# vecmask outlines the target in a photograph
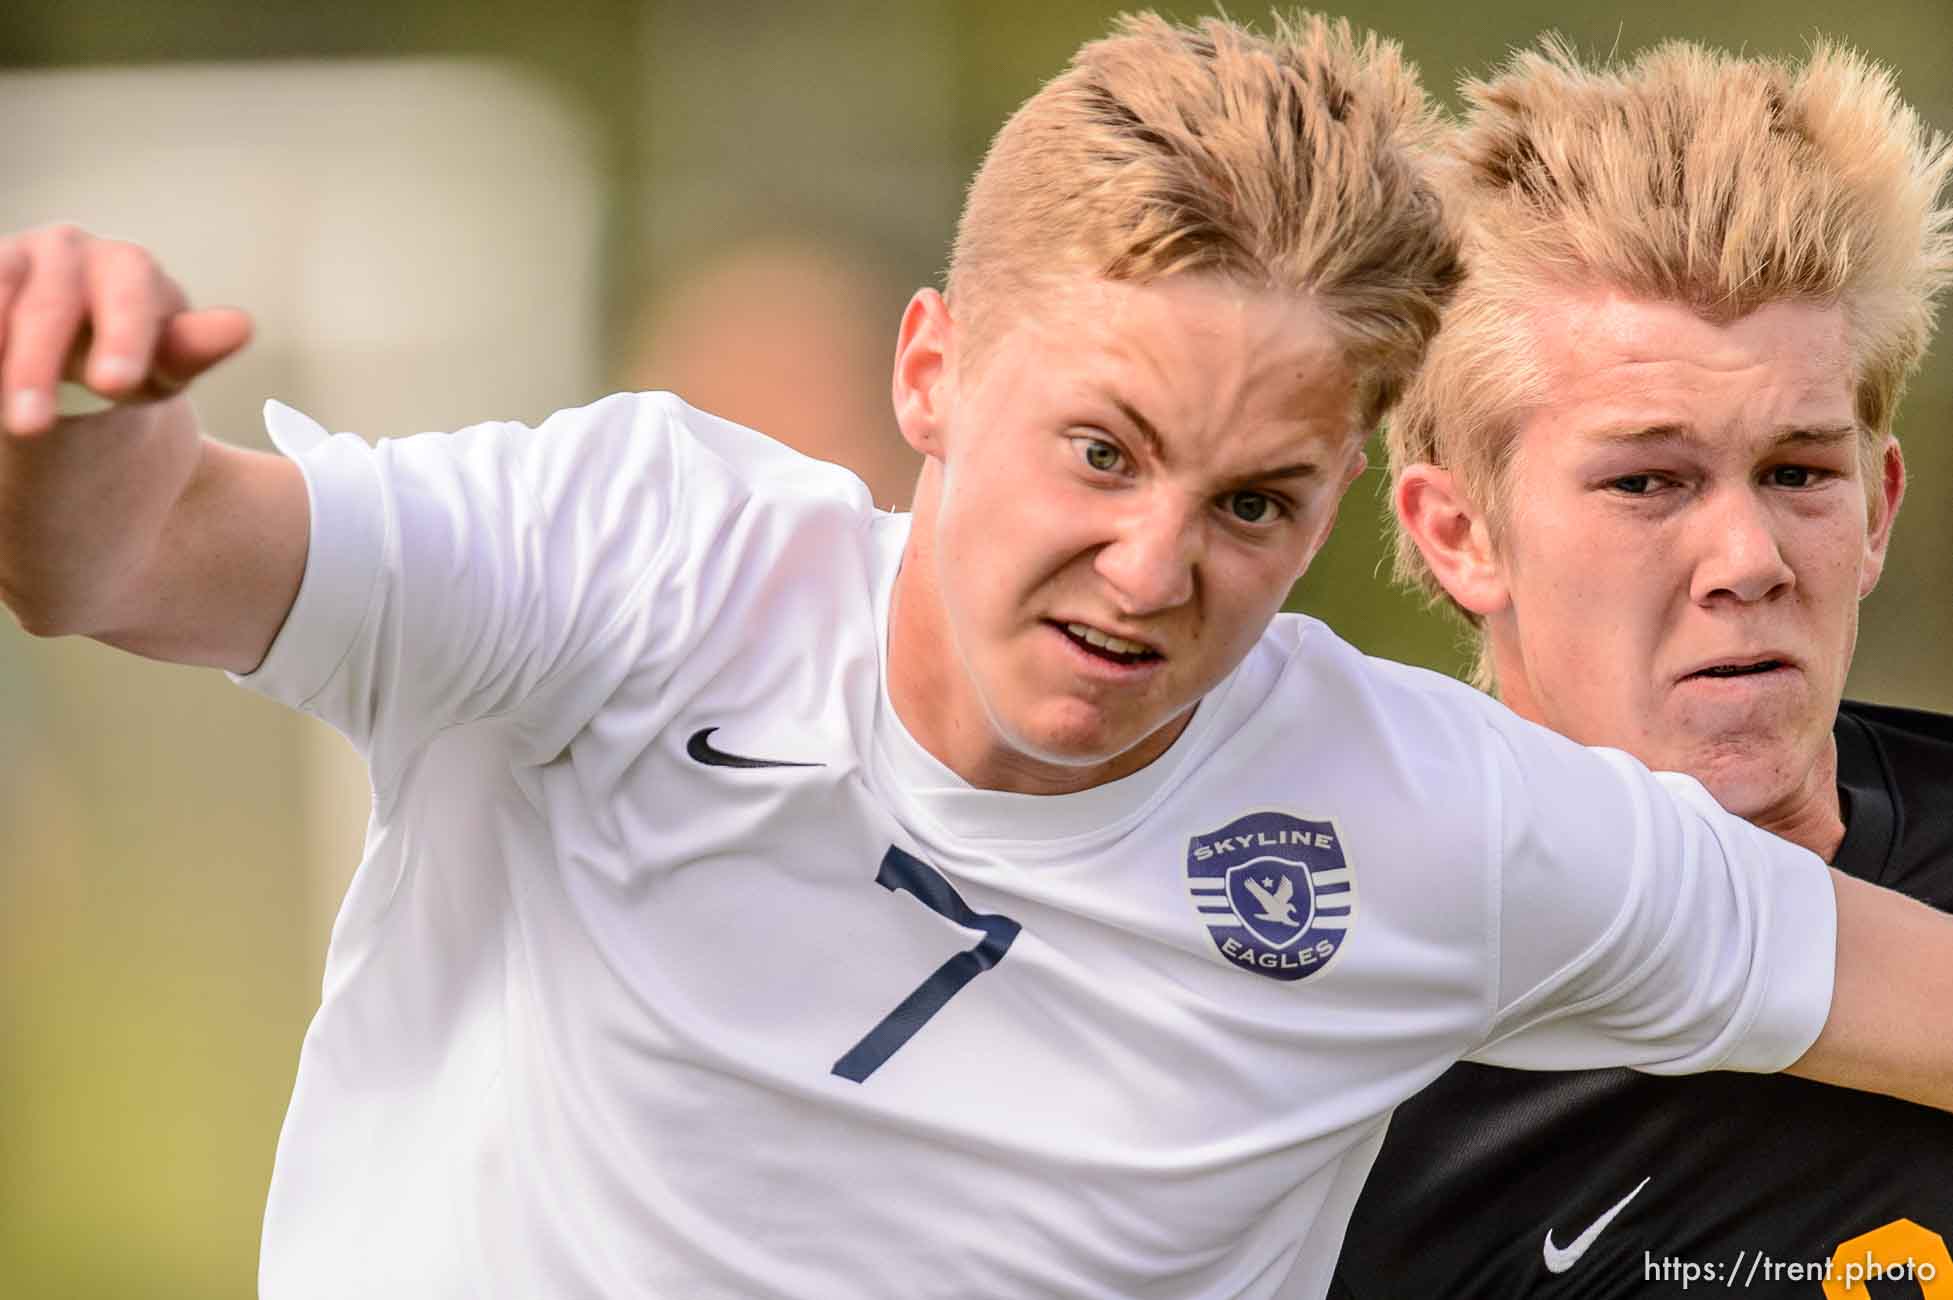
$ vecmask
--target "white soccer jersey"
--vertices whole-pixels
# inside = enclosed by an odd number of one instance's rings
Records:
[[[1717,811],[1700,787],[1534,728],[1451,680],[1361,656],[1311,619],[1281,616],[1163,757],[1132,777],[1071,796],[1037,797],[973,789],[925,753],[892,712],[884,682],[888,601],[909,521],[877,513],[852,477],[664,396],[618,396],[527,429],[507,424],[367,446],[270,407],[273,432],[306,469],[315,541],[295,609],[250,685],[328,720],[368,756],[376,794],[367,850],[334,931],[322,1005],[307,1037],[268,1205],[261,1283],[268,1300],[296,1297],[1315,1297],[1324,1291],[1348,1213],[1393,1107],[1461,1056],[1516,1065],[1780,1069],[1812,1042],[1828,1009],[1834,925],[1831,886],[1818,860]]]

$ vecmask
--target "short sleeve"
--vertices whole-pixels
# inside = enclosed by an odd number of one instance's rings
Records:
[[[1488,767],[1494,772],[1499,850],[1498,988],[1491,1033],[1471,1060],[1517,1068],[1564,1069],[1624,1065],[1655,1073],[1681,1074],[1713,1069],[1776,1071],[1793,1063],[1814,1042],[1828,1015],[1835,962],[1835,897],[1827,868],[1816,856],[1723,811],[1695,779],[1652,772],[1619,751],[1583,748],[1547,730],[1508,716],[1489,725]]]
[[[321,718],[346,735],[369,761],[377,788],[384,790],[414,753],[443,728],[493,717],[508,720],[517,739],[540,759],[562,745],[597,705],[609,660],[624,650],[655,661],[665,648],[654,643],[620,647],[611,633],[636,609],[679,580],[674,556],[685,528],[681,404],[665,395],[621,395],[552,416],[537,428],[502,422],[369,444],[351,434],[331,436],[285,408],[267,408],[267,424],[304,473],[312,515],[307,565],[296,601],[262,665],[240,683]],[[637,618],[634,633],[658,624]]]

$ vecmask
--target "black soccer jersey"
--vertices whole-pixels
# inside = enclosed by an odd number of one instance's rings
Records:
[[[1676,1078],[1618,1070],[1543,1075],[1462,1063],[1399,1109],[1348,1229],[1331,1300],[1664,1296],[1724,1289],[1749,1295],[1867,1300],[1953,1296],[1953,1114],[1791,1077],[1716,1073]],[[1953,910],[1953,718],[1846,701],[1835,728],[1846,835],[1834,861],[1840,870]]]

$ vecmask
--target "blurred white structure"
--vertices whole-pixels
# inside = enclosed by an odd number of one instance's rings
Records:
[[[253,347],[197,386],[205,426],[236,443],[267,446],[257,411],[269,395],[291,402],[331,427],[381,436],[500,418],[538,419],[553,408],[590,399],[599,393],[599,252],[605,193],[589,128],[541,85],[504,66],[465,61],[408,60],[168,67],[12,74],[0,79],[0,228],[12,230],[59,219],[151,247],[198,304],[233,303],[253,311],[259,328]],[[65,649],[63,699],[41,712],[67,726],[105,726],[99,699],[121,697],[164,719],[179,711],[179,730],[186,767],[212,745],[300,746],[304,758],[304,848],[319,952],[361,842],[369,796],[364,770],[338,738],[304,721],[266,718],[262,735],[196,735],[210,691],[232,689],[210,674],[171,673]]]

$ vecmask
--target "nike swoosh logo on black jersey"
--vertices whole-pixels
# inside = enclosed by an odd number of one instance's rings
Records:
[[[706,727],[693,734],[687,742],[687,752],[690,757],[704,765],[737,768],[822,767],[825,763],[760,759],[729,753],[711,746],[709,737],[720,728]]]
[[[1556,1247],[1550,1228],[1546,1234],[1543,1245],[1544,1263],[1549,1272],[1556,1274],[1564,1273],[1580,1260],[1602,1233],[1651,1180],[1651,1176],[1643,1179],[1641,1183],[1595,1221],[1565,1248]]]

